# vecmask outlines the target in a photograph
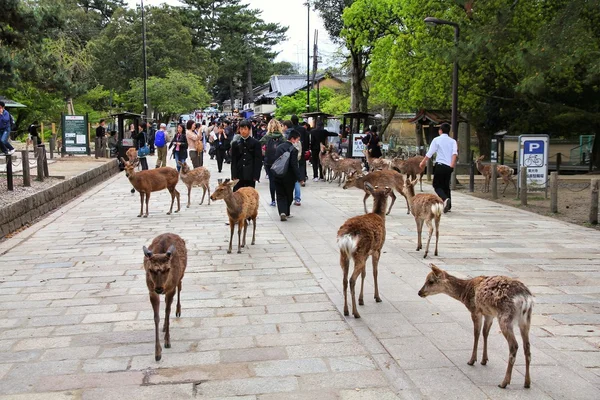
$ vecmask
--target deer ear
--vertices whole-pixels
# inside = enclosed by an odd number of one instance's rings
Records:
[[[411,180],[411,184],[414,186],[415,186],[419,179],[418,177],[413,180]]]
[[[232,181],[231,181],[228,183],[232,188],[237,184],[239,180],[237,179]]]
[[[443,275],[443,270],[442,270],[433,264],[430,264],[432,271],[436,277],[437,278],[441,278]]]
[[[143,246],[143,251],[146,257],[148,258],[152,257],[153,253],[145,246]]]
[[[223,181],[222,182],[223,184],[227,184],[231,181],[229,180],[231,179],[227,178]]]
[[[223,179],[221,178],[219,178],[218,181],[218,185],[221,185],[223,183]]]
[[[176,250],[175,245],[171,245],[168,249],[166,253],[166,255],[169,259],[175,251]]]

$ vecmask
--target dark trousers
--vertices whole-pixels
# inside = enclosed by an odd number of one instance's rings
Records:
[[[275,187],[277,198],[277,202],[278,212],[287,216],[291,215],[290,214],[290,207],[293,201],[293,198],[295,182],[293,181],[279,179],[275,179]]]
[[[436,163],[434,169],[433,187],[436,193],[442,200],[451,199],[450,183],[451,177],[453,170],[450,166],[440,163]]]
[[[217,149],[216,151],[216,155],[218,170],[220,173],[222,170],[223,163],[225,156],[225,150]]]
[[[234,186],[233,191],[234,192],[235,192],[239,189],[245,187],[250,187],[255,188],[255,183],[257,183],[253,180],[239,180],[237,184]]]
[[[194,150],[189,152],[190,157],[194,169],[203,166],[203,153],[198,153],[198,152]]]
[[[318,178],[323,179],[323,172],[322,167],[320,164],[319,151],[312,151],[311,156],[311,160],[313,171],[313,178]]]
[[[275,194],[276,190],[275,185],[275,178],[271,173],[271,165],[265,165],[265,169],[268,177],[269,179],[269,186],[271,197],[271,202],[275,201]]]
[[[148,166],[146,157],[141,157],[139,158],[140,162],[141,167],[142,165],[142,170],[148,170]]]

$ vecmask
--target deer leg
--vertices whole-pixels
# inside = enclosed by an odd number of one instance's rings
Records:
[[[417,234],[418,236],[416,252],[422,249],[422,243],[421,238],[422,234],[423,220],[416,219]]]
[[[210,195],[211,197],[210,189],[210,185],[208,184],[205,186],[207,187],[208,197],[208,205],[210,205],[210,200],[211,202]]]
[[[206,186],[201,187],[203,188],[203,193],[200,205],[202,205],[206,194],[207,188],[206,190]]]
[[[473,323],[473,327],[474,341],[472,353],[470,360],[468,361],[468,365],[473,365],[477,359],[477,349],[478,345],[479,337],[481,330],[482,314],[472,313],[471,316]]]
[[[174,193],[174,188],[168,188],[169,191],[171,195],[171,203],[169,211],[168,210],[167,215],[171,215],[173,208],[175,196]]]
[[[526,363],[526,370],[524,386],[526,388],[530,388],[531,381],[530,376],[530,367],[531,357],[529,337],[529,332],[531,320],[531,308],[528,312],[526,319],[520,321],[519,326],[522,338]]]
[[[379,295],[378,284],[378,264],[381,252],[379,251],[372,253],[373,278],[374,276],[374,297],[377,303],[382,301]]]
[[[393,190],[392,192],[391,190],[390,195],[390,196],[392,200],[388,210],[386,214],[387,215],[389,215],[393,206],[395,202],[397,197],[396,196]],[[408,203],[407,201],[407,205],[408,207]]]
[[[491,316],[487,316],[487,314],[484,318],[483,333],[483,354],[481,363],[482,365],[486,365],[488,360],[488,354],[487,350],[488,346],[488,338],[491,327],[493,323],[493,317]]]
[[[439,216],[435,218],[435,231],[436,237],[435,246],[435,250],[434,255],[437,256],[438,256],[438,250],[439,234],[439,230],[440,218]]]
[[[356,306],[355,291],[355,287],[356,281],[358,277],[361,272],[365,267],[365,259],[361,257],[359,258],[355,257],[354,262],[355,263],[353,273],[350,279],[350,290],[352,298],[352,302],[353,314],[355,318],[360,318],[360,314],[359,314]]]
[[[347,297],[348,280],[349,264],[349,259],[342,251],[340,254],[340,264],[343,271],[343,280],[344,302],[344,315],[347,316],[349,315]]]
[[[368,213],[366,205],[366,200],[369,198],[370,194],[367,190],[365,193],[365,195],[363,200],[364,210],[366,215]]]
[[[423,173],[421,173],[420,178],[420,191],[423,192],[422,185]]]
[[[140,191],[139,193],[140,195],[140,212],[138,216],[136,217],[142,217],[143,215],[143,211],[144,197],[144,193]]]
[[[249,222],[248,220],[244,220],[243,237],[242,245],[241,245],[244,249],[246,246],[246,238],[247,228],[249,224]]]
[[[247,221],[243,220],[238,222],[238,249],[237,253],[240,254],[241,252],[241,237],[242,225]]]
[[[159,326],[160,320],[159,311],[160,299],[159,295],[155,294],[156,293],[151,292],[149,296],[150,296],[150,301],[153,309],[155,326],[155,361],[160,361],[162,352],[162,349],[160,344],[159,331]]]
[[[366,265],[365,267],[361,273],[361,289],[360,291],[358,304],[360,305],[364,305],[364,295],[363,297],[364,291],[364,282],[366,275]]]
[[[149,213],[148,204],[149,204],[149,200],[151,192],[147,192],[145,196],[146,214],[145,212],[144,218],[147,218]]]
[[[256,218],[255,216],[252,220],[253,224],[253,228],[252,239],[251,245],[255,245],[255,241],[256,223]]]
[[[177,205],[178,207],[176,211],[174,212],[178,213],[180,210],[180,194],[174,187],[173,191],[174,190],[177,200]]]
[[[192,186],[191,183],[188,187],[188,202],[186,208],[189,208],[190,207],[191,199],[191,190]]]
[[[177,287],[177,301],[176,312],[176,316],[178,319],[181,315],[181,314],[180,293],[182,289],[182,283],[181,279]]]
[[[431,220],[429,219],[427,220],[425,220],[425,222],[428,227],[429,231],[428,238],[424,254],[423,258],[427,258],[430,243],[433,233],[433,225]],[[436,246],[436,254],[437,252],[437,244]]]
[[[170,329],[169,331],[170,323],[170,315],[171,307],[175,293],[174,289],[172,292],[166,294],[165,299],[166,306],[165,311],[165,317],[164,326],[163,330],[165,334],[164,341],[165,341],[164,348],[171,348],[170,337]]]
[[[499,386],[501,388],[505,388],[511,381],[512,370],[516,359],[516,354],[518,350],[518,343],[516,339],[513,331],[512,320],[505,318],[501,318],[503,319],[499,319],[499,323],[501,330],[507,341],[509,346],[509,359],[506,372],[505,377],[503,381]]]
[[[234,233],[235,225],[234,221],[231,219],[229,220],[230,224],[230,238],[229,245],[227,253],[230,254],[232,251],[232,241]]]

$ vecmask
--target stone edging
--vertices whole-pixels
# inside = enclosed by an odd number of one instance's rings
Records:
[[[31,196],[20,200],[0,210],[0,238],[14,231],[57,208],[99,183],[120,172],[118,165],[118,160],[115,159],[103,165],[66,180]]]

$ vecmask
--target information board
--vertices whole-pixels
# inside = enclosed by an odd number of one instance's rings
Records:
[[[521,135],[519,138],[519,167],[527,167],[527,185],[528,191],[542,190],[546,190],[548,181],[548,159],[549,139],[548,135]],[[519,175],[519,189],[521,186],[520,173]]]
[[[365,157],[363,150],[365,149],[365,145],[362,141],[362,138],[367,135],[363,134],[352,134],[351,137],[351,144],[348,149],[351,149],[350,157],[358,158],[362,158]]]
[[[62,127],[63,137],[63,147],[61,151],[68,154],[90,154],[90,146],[88,138],[88,120],[87,116],[63,115]]]

